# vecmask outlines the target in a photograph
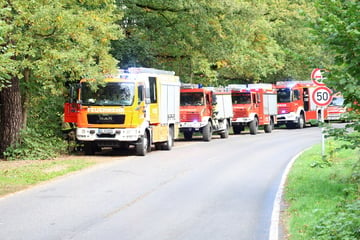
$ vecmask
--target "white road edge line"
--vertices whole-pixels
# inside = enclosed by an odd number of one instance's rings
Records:
[[[304,152],[308,149],[311,147],[308,148],[303,150],[294,156],[291,160],[287,165],[286,169],[284,170],[280,184],[277,192],[275,198],[272,213],[270,229],[269,234],[269,240],[279,240],[279,232],[280,218],[281,204],[283,192],[286,180],[292,166],[296,159]]]

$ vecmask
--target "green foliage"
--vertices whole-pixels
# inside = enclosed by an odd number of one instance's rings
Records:
[[[39,146],[39,158],[43,158],[47,155],[41,152],[40,141],[51,139],[42,145],[55,147],[49,151],[48,157],[54,156],[50,152],[59,150],[56,143],[61,142],[57,137],[56,129],[60,129],[59,125],[59,104],[53,102],[55,97],[63,95],[64,83],[68,81],[78,81],[84,77],[90,77],[98,79],[103,78],[104,74],[115,71],[117,62],[110,53],[110,42],[120,38],[122,34],[118,25],[114,23],[122,17],[121,11],[116,6],[112,0],[81,1],[67,0],[51,1],[47,0],[29,1],[11,0],[13,1],[3,1],[0,6],[0,95],[2,88],[9,87],[9,80],[19,81],[21,88],[22,106],[2,106],[2,116],[9,112],[22,112],[24,116],[24,130],[21,135],[21,139],[7,150],[6,156],[13,158],[23,156],[27,158],[37,158],[32,148]],[[18,126],[14,132],[10,139],[16,139],[18,135]],[[41,110],[37,105],[39,100],[44,100],[45,104],[41,104]],[[65,99],[58,99],[61,105]],[[9,147],[7,143],[0,150]],[[2,132],[0,127],[0,136],[4,137]],[[57,110],[49,109],[56,106]],[[11,115],[8,119],[15,118]],[[12,108],[16,110],[7,111]]]
[[[230,82],[251,82],[258,81],[271,82],[283,77],[308,78],[311,67],[306,62],[306,56],[311,56],[315,58],[320,56],[319,46],[310,42],[311,34],[306,20],[314,17],[314,6],[306,1],[260,1],[242,0],[232,1],[228,0],[215,2],[208,0],[197,1],[183,0],[168,1],[160,0],[123,0],[118,3],[125,10],[125,16],[121,24],[125,31],[126,38],[113,43],[113,55],[120,60],[120,67],[136,66],[153,67],[175,70],[182,78],[182,82],[190,82],[203,83],[209,85],[224,85]]]
[[[351,121],[344,130],[333,129],[328,131],[329,135],[334,136],[339,139],[344,139],[350,143],[343,147],[359,147],[360,137],[360,75],[360,70],[359,66],[360,60],[360,20],[359,16],[360,2],[355,0],[343,1],[335,1],[317,0],[316,5],[320,15],[314,26],[317,34],[316,41],[321,43],[324,47],[328,54],[332,56],[332,62],[323,66],[330,71],[325,81],[328,86],[342,93],[348,108],[352,110],[346,120]],[[350,135],[349,132],[355,132]]]
[[[322,163],[321,158],[321,145],[315,146],[303,154],[296,160],[288,177],[288,182],[286,188],[285,197],[288,207],[286,211],[288,230],[292,240],[303,239],[357,239],[359,235],[359,197],[359,188],[360,184],[359,179],[360,162],[358,150],[338,148],[342,143],[337,141],[332,141],[329,147],[327,143],[326,152],[327,156],[332,156],[326,159],[332,162],[324,167],[313,167],[314,159],[318,164]]]
[[[48,161],[44,160],[39,161],[23,162],[19,164],[15,163],[16,167],[12,167],[9,163],[9,167],[0,169],[0,196],[18,191],[24,189],[32,184],[36,184],[40,182],[52,179],[58,176],[61,176],[71,172],[79,170],[89,166],[95,164],[96,162],[86,159],[70,159],[66,160],[52,160]]]
[[[333,211],[325,215],[313,229],[313,235],[312,239],[321,240],[356,240],[360,239],[360,199],[351,203],[342,203]]]
[[[48,159],[52,159],[56,157],[61,153],[66,153],[66,144],[63,139],[52,135],[48,133],[40,133],[37,131],[30,128],[25,129],[27,130],[21,132],[21,141],[14,144],[8,148],[4,153],[5,158],[8,160],[29,160]]]
[[[28,106],[28,120],[27,129],[21,132],[20,140],[15,144],[6,150],[4,154],[6,158],[10,160],[21,159],[51,159],[58,156],[61,154],[66,152],[67,143],[62,138],[61,126],[64,97],[55,95],[51,96],[46,96],[47,90],[48,89],[40,89],[36,96],[33,95],[31,102]]]

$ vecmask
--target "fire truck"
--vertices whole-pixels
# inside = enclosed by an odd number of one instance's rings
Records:
[[[191,140],[194,133],[201,133],[203,141],[211,141],[213,133],[218,133],[221,138],[227,138],[229,135],[229,131],[231,124],[232,112],[231,93],[222,88],[202,88],[195,84],[183,84],[183,85],[180,91],[180,132],[183,133],[185,140]]]
[[[346,116],[347,108],[344,103],[344,98],[340,92],[333,94],[331,103],[329,105],[327,109],[328,114],[326,120],[327,121],[337,121],[341,120],[344,121],[346,120]]]
[[[110,147],[114,148],[134,146],[137,155],[144,156],[147,152],[151,151],[151,145],[154,144],[156,149],[171,150],[175,140],[179,133],[180,111],[180,82],[179,78],[174,72],[148,68],[130,68],[126,70],[120,70],[118,74],[113,76],[109,76],[104,79],[103,83],[95,84],[90,80],[85,79],[80,81],[77,91],[76,101],[65,103],[65,122],[72,122],[76,124],[76,138],[84,144],[84,150],[86,155],[93,155],[96,151],[101,151],[102,147]]]
[[[248,126],[251,135],[257,134],[259,126],[263,126],[265,133],[270,133],[274,128],[274,126],[277,122],[276,115],[277,117],[277,98],[276,91],[273,84],[250,84],[244,85],[232,84],[227,87],[231,90],[233,111],[232,126],[234,134],[240,134]]]
[[[306,123],[309,123],[313,125],[317,124],[322,118],[326,119],[327,115],[327,111],[326,107],[319,107],[314,103],[313,94],[314,91],[318,86],[311,81],[287,81],[283,82],[276,82],[277,95],[278,109],[278,113],[277,117],[278,125],[283,125],[285,124],[287,128],[304,128]]]

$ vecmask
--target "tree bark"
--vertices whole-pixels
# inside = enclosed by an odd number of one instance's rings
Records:
[[[17,77],[13,77],[11,81],[11,86],[4,88],[0,91],[0,126],[0,157],[3,157],[3,154],[6,149],[18,140],[19,134],[22,127],[23,116],[22,111],[21,93],[20,91],[19,80]]]

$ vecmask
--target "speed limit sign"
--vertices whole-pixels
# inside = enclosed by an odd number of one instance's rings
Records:
[[[323,87],[319,87],[315,88],[315,89],[312,95],[312,99],[313,99],[315,104],[319,106],[325,106],[329,105],[332,100],[332,91],[327,87],[321,86]]]

